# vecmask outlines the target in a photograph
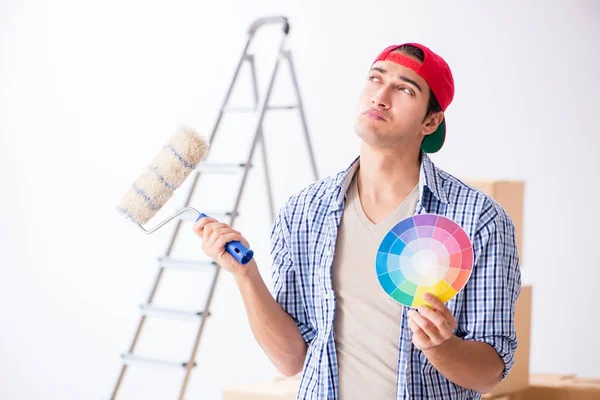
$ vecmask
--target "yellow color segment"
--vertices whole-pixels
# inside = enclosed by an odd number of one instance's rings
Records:
[[[447,290],[437,297],[443,302],[444,303],[445,303],[451,299],[458,293],[455,289],[450,286]]]
[[[426,286],[420,285],[417,288],[412,306],[414,308],[416,308],[423,304],[426,305],[431,306],[423,298],[426,293],[432,293],[434,287],[430,286]]]
[[[435,284],[431,286],[432,289],[432,293],[437,297],[441,294],[443,293],[451,287],[446,281],[442,280]]]
[[[440,280],[439,282],[434,285],[430,286],[418,286],[415,295],[412,305],[413,308],[417,308],[421,305],[431,306],[428,302],[424,300],[424,295],[427,293],[433,293],[437,297],[444,303],[445,303],[457,294],[457,291],[453,288],[446,282],[444,280]]]
[[[412,306],[413,308],[417,308],[422,305],[425,305],[431,308],[431,305],[422,298],[424,297],[419,297],[415,296],[413,301]]]

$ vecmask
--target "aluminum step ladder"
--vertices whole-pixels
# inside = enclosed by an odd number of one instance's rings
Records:
[[[253,128],[254,136],[244,164],[222,164],[200,163],[193,173],[192,182],[185,197],[184,208],[189,206],[201,174],[238,172],[242,174],[241,180],[232,210],[223,214],[207,212],[205,213],[233,226],[237,216],[242,196],[257,144],[261,144],[262,162],[264,169],[270,216],[274,221],[275,213],[271,180],[263,135],[263,121],[267,111],[276,110],[298,110],[314,179],[318,179],[317,167],[311,143],[291,53],[286,47],[286,41],[291,26],[285,16],[270,16],[257,19],[251,25],[248,31],[248,38],[227,91],[209,139],[212,147],[223,118],[226,114],[238,112],[254,113],[256,119]],[[141,305],[140,319],[128,352],[122,355],[122,365],[110,399],[116,399],[129,365],[140,363],[155,365],[161,367],[174,367],[184,369],[185,373],[180,389],[179,400],[183,400],[188,386],[192,370],[196,365],[195,359],[207,318],[210,314],[211,303],[221,269],[216,263],[209,261],[174,259],[170,256],[177,239],[183,221],[195,221],[196,215],[182,213],[175,223],[174,229],[164,255],[158,258],[158,272],[146,302]],[[143,357],[135,354],[135,348],[147,317],[168,318],[183,320],[198,320],[198,328],[188,360],[175,362]],[[193,312],[162,308],[152,305],[155,295],[164,272],[169,269],[206,270],[207,267],[214,270],[203,309]],[[247,52],[258,29],[264,25],[280,24],[282,28],[282,36],[265,92],[260,96],[258,88],[254,55]],[[278,106],[269,104],[272,91],[281,60],[287,61],[296,99],[296,104]],[[251,71],[254,106],[246,108],[236,108],[227,106],[242,67],[247,62]]]

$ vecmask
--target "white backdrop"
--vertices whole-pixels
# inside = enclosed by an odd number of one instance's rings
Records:
[[[164,252],[170,228],[147,237],[116,213],[115,206],[125,189],[181,123],[209,133],[252,20],[263,15],[286,14],[292,26],[290,39],[321,177],[344,169],[357,153],[358,143],[353,131],[356,102],[369,65],[380,49],[395,42],[420,41],[441,54],[453,69],[457,94],[447,113],[449,135],[444,150],[432,157],[438,166],[460,177],[526,180],[524,278],[535,285],[531,358],[531,371],[600,376],[597,349],[599,305],[596,292],[600,271],[596,254],[600,219],[593,209],[597,196],[600,139],[597,128],[600,58],[600,4],[594,1],[505,1],[490,5],[477,1],[400,2],[385,0],[351,4],[340,0],[291,2],[223,0],[215,3],[119,1],[0,1],[0,179],[2,183],[0,240],[0,399],[108,399],[120,367],[119,354],[128,348],[138,317],[138,304],[145,300],[156,270],[155,258]],[[271,379],[275,372],[251,337],[240,299],[229,275],[222,274],[187,398],[218,398],[224,386]],[[266,119],[266,134],[276,187],[276,206],[311,180],[296,115],[282,114]],[[269,282],[268,236],[270,228],[260,167],[252,174],[238,226],[250,240],[265,279]],[[151,321],[138,347],[142,354],[179,360],[188,353],[194,324],[185,322]],[[174,399],[183,373],[131,367],[120,398]],[[156,298],[160,305],[193,309],[201,304],[206,275],[177,270],[167,275]],[[213,153],[234,160],[251,132],[251,121],[240,119],[223,127],[220,151]],[[212,187],[199,192],[197,204],[220,203],[231,184],[217,180]],[[182,254],[200,255],[200,245],[186,225]],[[290,97],[286,79],[282,79],[276,97],[284,102]],[[179,191],[161,215],[175,210],[183,199]],[[263,67],[259,80],[264,88],[266,75]],[[267,43],[277,31],[266,31]]]

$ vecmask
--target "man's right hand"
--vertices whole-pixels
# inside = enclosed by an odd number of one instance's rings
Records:
[[[226,243],[233,241],[239,241],[249,249],[249,244],[245,238],[237,231],[230,226],[215,219],[210,217],[203,217],[194,224],[193,229],[198,236],[202,238],[202,250],[219,265],[237,277],[245,275],[251,267],[250,263],[246,265],[241,265],[225,248]],[[255,262],[252,259],[251,263]]]

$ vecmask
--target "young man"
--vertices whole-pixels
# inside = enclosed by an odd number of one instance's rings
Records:
[[[279,213],[272,232],[273,298],[259,274],[254,261],[242,268],[224,249],[225,243],[234,239],[248,244],[240,233],[213,219],[203,218],[193,227],[203,240],[203,250],[224,268],[233,274],[241,292],[254,336],[277,368],[288,376],[302,372],[298,399],[476,399],[499,383],[511,369],[517,344],[513,318],[515,301],[520,291],[520,272],[512,220],[495,201],[436,167],[427,155],[442,148],[446,132],[444,113],[454,96],[454,83],[450,69],[443,59],[423,45],[411,43],[384,49],[372,64],[360,98],[355,130],[362,141],[359,157],[345,171],[315,183],[291,197]],[[465,230],[473,244],[475,259],[471,278],[460,293],[445,304],[432,295],[426,299],[432,307],[409,309],[392,300],[379,285],[374,266],[377,249],[386,233],[403,218],[422,213],[435,213],[454,220]]]

